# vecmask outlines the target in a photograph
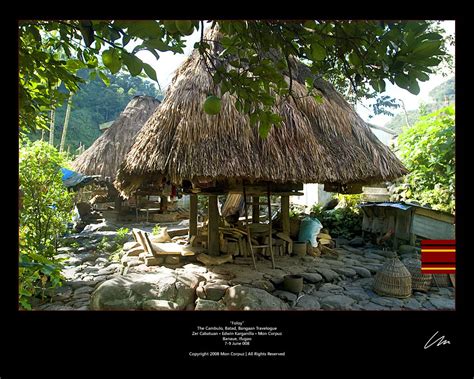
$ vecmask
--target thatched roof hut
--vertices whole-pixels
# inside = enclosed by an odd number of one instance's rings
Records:
[[[133,144],[137,133],[157,108],[160,102],[154,98],[149,96],[135,96],[130,101],[124,110],[106,131],[86,150],[72,163],[73,170],[88,175],[100,175],[114,180],[118,169],[125,156]]]
[[[407,172],[394,154],[376,138],[368,126],[340,94],[328,82],[317,78],[314,85],[324,100],[319,104],[313,97],[306,96],[305,78],[312,74],[308,68],[299,62],[293,61],[293,80],[292,87],[296,98],[278,99],[275,110],[283,119],[282,127],[273,127],[266,139],[259,138],[258,127],[251,127],[248,116],[239,113],[235,107],[235,97],[226,92],[222,98],[221,112],[214,116],[205,114],[201,107],[209,93],[220,94],[196,49],[176,72],[164,101],[138,134],[135,142],[120,168],[116,183],[123,195],[128,195],[145,182],[167,180],[179,186],[186,182],[196,184],[210,182],[214,185],[227,181],[290,183],[325,183],[330,184],[367,183],[391,180],[403,175]],[[206,40],[218,40],[219,32],[211,29],[207,35]],[[214,49],[222,49],[219,43],[214,43]]]

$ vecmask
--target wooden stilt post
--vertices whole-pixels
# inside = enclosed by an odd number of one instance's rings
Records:
[[[289,195],[282,195],[281,198],[281,216],[283,233],[289,236],[290,234],[290,228],[289,207]]]
[[[268,182],[267,187],[267,198],[268,210],[269,230],[269,247],[271,258],[272,264],[272,268],[275,269],[275,265],[273,252],[272,227],[272,223],[271,200],[270,189],[270,185]]]
[[[210,195],[208,198],[208,214],[209,218],[208,223],[208,251],[209,255],[214,256],[218,256],[220,252],[219,243],[219,217],[217,200],[217,195]]]
[[[259,223],[260,221],[260,207],[258,203],[259,203],[259,196],[252,196],[252,223]]]
[[[197,195],[191,193],[190,198],[190,210],[189,231],[189,238],[190,238],[197,235],[197,206],[198,202]]]

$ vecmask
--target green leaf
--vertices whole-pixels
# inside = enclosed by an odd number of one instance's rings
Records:
[[[356,52],[352,52],[349,56],[349,60],[351,64],[357,67],[358,66],[360,66],[361,62],[361,61],[357,53]]]
[[[122,65],[122,59],[121,59],[119,50],[111,48],[102,53],[102,59],[103,63],[111,72],[113,74],[117,73],[120,69]]]
[[[385,83],[383,79],[371,79],[369,83],[375,91],[381,93],[385,91]]]
[[[94,29],[93,29],[91,21],[87,20],[83,21],[79,21],[79,29],[83,37],[86,46],[89,48],[94,41]]]
[[[128,53],[124,53],[123,57],[123,61],[125,65],[126,65],[129,71],[132,76],[136,76],[140,74],[143,68],[143,62],[137,57],[133,55]]]
[[[149,78],[157,82],[158,82],[155,69],[148,64],[143,62],[143,67],[145,72]]]
[[[267,138],[271,128],[271,124],[270,123],[261,121],[259,128],[259,134],[261,138]]]
[[[439,55],[443,52],[439,49],[441,42],[442,41],[425,41],[420,45],[413,49],[412,54],[419,58],[426,57],[431,57],[435,55]]]
[[[324,59],[326,56],[326,49],[318,43],[313,43],[311,46],[311,56],[314,60],[319,61],[324,60]]]
[[[160,38],[162,35],[162,31],[157,21],[151,20],[138,20],[133,22],[133,23],[129,25],[127,30],[129,34],[133,36],[138,37],[142,39],[146,39],[151,38],[149,39]]]
[[[399,73],[394,79],[395,83],[400,87],[407,90],[410,85],[410,78],[408,75],[401,73]]]
[[[415,95],[418,95],[420,91],[420,89],[417,81],[414,77],[410,82],[408,87],[407,90],[411,93]]]
[[[101,79],[106,86],[110,86],[110,80],[102,71],[98,71],[98,74]]]
[[[160,39],[162,38],[153,38],[155,39],[150,39],[144,42],[144,45],[151,48],[156,49],[163,52],[169,51],[169,46]]]

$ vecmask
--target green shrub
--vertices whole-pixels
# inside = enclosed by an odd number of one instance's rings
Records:
[[[129,230],[128,228],[120,228],[118,229],[117,230],[117,234],[115,238],[115,242],[119,245],[123,245],[126,241],[127,243]]]
[[[157,224],[153,227],[152,234],[155,236],[157,236],[159,233],[161,229],[161,226]]]
[[[335,196],[339,201],[338,207],[332,210],[322,211],[323,205],[316,203],[311,209],[311,213],[322,223],[323,227],[327,229],[332,237],[342,237],[350,239],[360,234],[362,229],[362,214],[358,205],[361,202],[362,194],[350,195],[337,194]]]
[[[45,286],[55,287],[61,285],[60,260],[53,258],[57,251],[58,239],[67,229],[67,222],[71,221],[73,205],[73,193],[68,192],[62,181],[62,175],[60,168],[66,165],[65,156],[48,144],[41,141],[31,142],[27,141],[20,147],[19,156],[19,178],[22,194],[22,203],[19,215],[19,299],[20,307],[24,309],[32,309],[29,300],[32,296],[44,295]]]

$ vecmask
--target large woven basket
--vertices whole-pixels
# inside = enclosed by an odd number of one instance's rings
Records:
[[[450,287],[452,286],[451,281],[448,274],[433,274],[433,285],[437,285],[439,287]]]
[[[405,298],[411,296],[412,290],[412,278],[410,273],[403,263],[397,258],[391,258],[375,275],[373,287],[374,291],[380,295],[401,298]]]
[[[406,266],[412,277],[412,290],[415,291],[428,292],[431,286],[432,280],[432,274],[423,274],[421,271],[421,261],[417,260],[418,261],[411,261],[410,263],[406,263]]]

